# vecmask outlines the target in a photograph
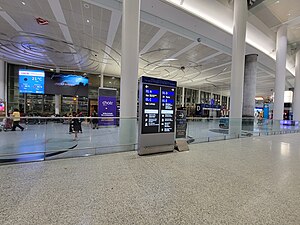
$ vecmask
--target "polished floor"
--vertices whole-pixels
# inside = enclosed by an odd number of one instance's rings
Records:
[[[0,224],[4,225],[79,224],[214,224],[300,224],[300,134],[288,134],[223,141],[190,145],[190,152],[162,154],[140,157],[134,152],[119,153],[115,154],[32,163],[0,166]]]

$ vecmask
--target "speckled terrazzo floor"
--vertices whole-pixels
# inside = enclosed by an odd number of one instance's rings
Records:
[[[157,155],[141,157],[132,152],[81,158],[76,158],[34,163],[0,166],[0,225],[8,225],[82,224],[80,225],[97,224],[237,224],[300,224],[300,134],[288,134],[290,135],[270,136],[258,138],[250,138],[191,145],[189,152]]]

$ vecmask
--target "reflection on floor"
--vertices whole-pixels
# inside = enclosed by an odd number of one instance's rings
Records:
[[[0,187],[0,224],[6,225],[75,224],[87,224],[91,225],[106,224],[260,224],[300,224],[300,148],[300,134],[289,134],[287,135],[269,136],[190,145],[190,152],[164,154],[140,157],[134,152],[130,152],[82,158],[76,158],[42,162],[1,166],[0,173],[1,178]]]
[[[28,125],[23,132],[19,131],[11,132],[13,131],[0,132],[0,155],[9,155],[7,156],[0,157],[0,162],[17,162],[36,161],[43,160],[48,157],[49,158],[70,157],[81,156],[87,154],[95,154],[95,150],[99,154],[103,153],[114,152],[100,147],[119,145],[119,127],[108,127],[92,130],[89,124],[83,124],[83,133],[78,134],[78,140],[74,141],[74,134],[69,134],[69,124],[53,123],[48,124],[34,125]],[[79,152],[78,149],[85,149]],[[119,151],[116,147],[114,151]]]

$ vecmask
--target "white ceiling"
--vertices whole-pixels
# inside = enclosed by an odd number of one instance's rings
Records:
[[[59,68],[63,70],[88,72],[94,74],[102,73],[114,76],[120,76],[121,44],[121,11],[109,6],[107,8],[104,3],[117,5],[119,1],[111,0],[102,1],[94,0],[8,0],[0,0],[0,58],[12,63],[31,65],[46,68]],[[145,75],[177,80],[181,86],[229,94],[230,86],[231,57],[229,51],[224,51],[223,47],[217,48],[190,38],[183,32],[155,24],[142,18],[140,29],[140,66],[139,75]],[[287,9],[278,10],[270,1],[264,3],[250,11],[270,28],[275,30],[278,24],[296,20],[300,14],[296,9],[300,7],[296,4],[298,0],[284,0],[290,2],[293,10],[288,11],[294,15],[287,18],[285,14]],[[267,96],[272,94],[274,87],[274,70],[266,68],[260,64],[257,79],[257,95]],[[299,32],[294,24],[289,31],[289,42],[296,42],[300,40]],[[49,25],[38,25],[35,18],[41,17],[49,21]],[[230,7],[227,0],[219,0],[222,4],[226,4]],[[289,84],[293,82],[293,78],[289,76]],[[98,1],[102,4],[93,4]],[[165,59],[177,59],[172,61]]]

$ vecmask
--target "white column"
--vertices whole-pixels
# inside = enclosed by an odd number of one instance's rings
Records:
[[[300,121],[300,51],[299,49],[296,55],[295,72],[295,85],[294,89],[293,112],[293,120]]]
[[[6,87],[5,80],[5,65],[4,61],[0,60],[0,99],[4,101],[6,101],[5,98],[6,94],[5,96],[5,89],[6,91],[5,85]]]
[[[100,87],[103,88],[104,86],[104,76],[102,73],[100,76]]]
[[[245,51],[245,47],[246,29],[248,13],[247,5],[247,1],[242,0],[234,0],[234,13],[233,32],[232,55],[231,85],[230,94],[230,115],[229,130],[230,136],[239,136],[241,129],[242,105],[243,101],[243,95],[244,73]]]
[[[284,97],[285,85],[286,65],[287,43],[287,27],[288,26],[284,25],[279,28],[277,32],[276,49],[276,70],[275,85],[274,104],[273,119],[276,120],[282,120],[283,118],[284,106]]]
[[[55,113],[56,115],[60,115],[61,111],[61,95],[55,95]]]
[[[230,98],[231,96],[230,105],[230,118],[241,118],[242,116],[243,89],[244,77],[245,48],[246,27],[248,11],[247,10],[247,1],[234,0],[234,18],[233,33],[232,56],[232,62],[231,81]]]
[[[138,78],[139,56],[139,37],[140,15],[140,0],[124,0],[123,3],[122,28],[122,49],[121,70],[120,105],[120,118],[132,118],[137,117],[137,94]],[[120,140],[122,144],[136,143],[136,119],[122,119],[120,122]]]
[[[181,106],[184,107],[185,103],[185,87],[182,87],[182,101]]]

